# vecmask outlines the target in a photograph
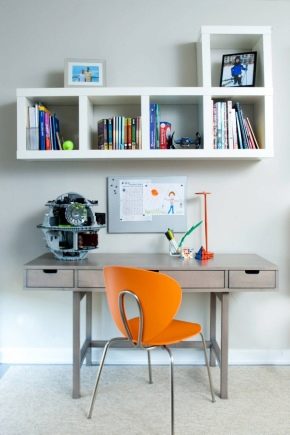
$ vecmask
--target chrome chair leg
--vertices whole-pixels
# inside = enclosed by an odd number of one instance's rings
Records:
[[[152,384],[153,383],[152,378],[152,373],[151,358],[150,350],[149,349],[145,349],[147,350],[148,363],[149,377],[149,384]]]
[[[100,378],[104,364],[107,352],[109,348],[114,341],[118,341],[129,340],[126,338],[122,337],[118,337],[112,339],[107,342],[104,348],[101,360],[99,366],[98,372],[94,389],[87,418],[90,419],[92,415],[94,405],[96,397],[97,390]]]
[[[201,340],[202,338],[203,347],[207,369],[209,381],[211,393],[212,398],[212,402],[215,402],[215,396],[214,394],[212,381],[210,369],[207,355],[206,350],[206,344],[202,333],[200,331]]]
[[[168,352],[170,359],[171,366],[170,364],[171,370],[170,369],[171,376],[171,435],[174,435],[174,363],[172,353],[170,349],[166,346],[163,346],[164,349]]]

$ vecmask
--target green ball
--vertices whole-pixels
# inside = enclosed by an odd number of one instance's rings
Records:
[[[64,141],[62,146],[63,148],[63,150],[73,150],[74,148],[74,144],[71,140],[67,140],[65,141]]]

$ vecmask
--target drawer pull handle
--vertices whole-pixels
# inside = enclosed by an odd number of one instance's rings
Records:
[[[245,273],[248,274],[258,274],[261,272],[258,270],[245,270]]]
[[[57,269],[43,269],[43,273],[50,274],[56,274],[57,273]]]

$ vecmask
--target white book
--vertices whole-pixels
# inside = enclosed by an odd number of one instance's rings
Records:
[[[238,143],[237,130],[236,115],[235,110],[236,109],[232,108],[232,114],[231,112],[232,118],[232,125],[233,143],[233,149],[238,149]]]
[[[28,122],[29,120],[28,126],[29,128],[33,128],[37,127],[36,122],[36,117],[35,113],[36,111],[34,106],[29,106],[28,109]]]
[[[228,147],[229,149],[233,149],[234,148],[233,143],[233,132],[232,113],[232,102],[233,101],[229,100],[227,102],[227,119],[228,137]]]
[[[222,110],[222,102],[218,102],[220,101],[216,102],[217,112],[217,133],[216,148],[218,149],[222,149],[223,147],[223,134],[222,125],[223,121]]]
[[[38,129],[39,125],[39,104],[35,104],[35,125]]]
[[[27,149],[32,150],[38,150],[39,148],[39,137],[38,124],[36,121],[36,109],[33,105],[28,108],[28,119],[27,140]]]

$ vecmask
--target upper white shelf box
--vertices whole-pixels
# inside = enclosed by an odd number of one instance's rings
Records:
[[[222,56],[225,54],[230,54],[257,51],[257,57],[256,76],[255,87],[261,87],[272,88],[272,67],[271,44],[271,27],[267,26],[202,26],[200,40],[200,51],[202,71],[199,72],[199,83],[204,86],[209,87],[216,87],[220,85],[220,80]]]

